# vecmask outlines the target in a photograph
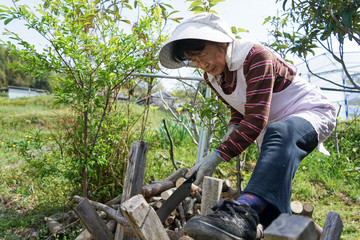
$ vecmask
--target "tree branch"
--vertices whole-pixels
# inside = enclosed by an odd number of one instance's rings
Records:
[[[169,152],[171,160],[176,170],[178,170],[178,166],[177,168],[174,158],[173,147],[173,141],[167,126],[166,121],[165,119],[161,120],[163,121],[164,127],[170,142],[170,148]]]

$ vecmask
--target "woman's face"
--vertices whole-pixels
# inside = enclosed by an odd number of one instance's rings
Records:
[[[225,62],[227,43],[217,43],[207,42],[203,50],[199,52],[189,52],[184,54],[186,58],[190,60],[195,66],[209,73],[214,76],[216,76],[220,74],[225,71],[226,67],[226,60]]]

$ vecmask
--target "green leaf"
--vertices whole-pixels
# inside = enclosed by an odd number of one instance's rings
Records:
[[[195,12],[199,11],[200,12],[204,12],[204,8],[199,6],[198,6],[191,8],[190,11],[194,11]]]
[[[237,28],[237,32],[249,32],[249,31],[243,28]]]
[[[280,49],[286,49],[289,47],[287,45],[283,44],[277,46],[279,50]]]
[[[270,16],[266,18],[265,19],[263,23],[264,24],[265,24],[271,20],[271,17]]]
[[[190,8],[188,9],[193,8],[202,4],[202,2],[200,1],[195,1],[188,7]]]
[[[8,18],[10,19],[6,19],[4,22],[5,26],[6,25],[12,21],[14,19],[12,18]]]
[[[128,24],[130,24],[132,23],[128,20],[119,20]]]
[[[350,9],[346,9],[346,10],[342,12],[342,22],[346,27],[351,28],[352,26],[352,10]]]

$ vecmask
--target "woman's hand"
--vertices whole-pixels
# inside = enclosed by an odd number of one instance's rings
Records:
[[[224,160],[218,152],[212,151],[212,152],[203,158],[197,163],[193,166],[187,174],[186,177],[191,176],[196,170],[197,172],[196,179],[194,182],[195,185],[199,185],[199,183],[203,180],[204,176],[210,176],[214,173],[215,169],[220,162],[224,161]]]

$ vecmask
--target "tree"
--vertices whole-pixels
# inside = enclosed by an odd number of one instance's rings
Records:
[[[113,184],[111,179],[109,183],[109,173],[113,174],[114,179],[122,175],[124,165],[121,153],[128,149],[129,142],[132,138],[127,120],[122,112],[116,111],[116,102],[111,101],[112,95],[117,89],[132,85],[134,80],[131,76],[132,72],[149,72],[156,71],[158,62],[156,54],[162,42],[167,39],[162,35],[162,29],[172,13],[167,12],[171,5],[155,3],[148,7],[139,0],[88,0],[44,0],[42,5],[38,5],[34,10],[26,5],[19,5],[14,2],[14,7],[8,8],[1,5],[0,12],[0,17],[6,24],[15,19],[24,19],[27,27],[40,33],[48,41],[49,46],[41,52],[14,32],[8,32],[17,45],[23,47],[19,52],[20,57],[26,64],[19,66],[25,71],[38,76],[47,71],[53,71],[58,74],[55,95],[59,103],[65,104],[70,107],[74,115],[68,126],[62,126],[68,137],[65,155],[61,157],[69,168],[68,177],[76,183],[81,182],[84,196],[88,196],[89,184],[93,184],[92,191],[99,186]],[[134,11],[135,20],[125,19],[121,14],[126,11]],[[14,51],[18,51],[15,45],[9,42],[8,47]]]
[[[285,51],[285,53],[292,53],[303,59],[307,66],[310,73],[320,78],[337,86],[353,90],[360,90],[360,84],[356,76],[352,75],[344,60],[344,46],[348,40],[353,41],[360,45],[360,16],[359,12],[360,4],[360,0],[337,0],[333,1],[327,0],[314,1],[310,0],[278,0],[275,2],[282,2],[284,13],[281,17],[276,16],[267,18],[265,22],[271,21],[275,28],[272,32],[276,40],[271,46],[277,50]],[[349,81],[351,86],[344,86],[331,79],[327,79],[314,73],[309,66],[308,61],[309,54],[315,55],[314,49],[320,47],[330,53],[333,58],[336,62],[340,63]],[[335,40],[338,44],[338,49],[334,49],[333,44]]]
[[[17,65],[22,65],[22,63],[16,55],[16,51],[12,56],[10,53],[10,48],[0,44],[0,87],[12,86],[27,87],[43,89],[47,90],[51,90],[50,81],[49,83],[51,74],[47,72],[42,76],[39,76],[35,78],[28,75],[21,70],[16,68]]]

